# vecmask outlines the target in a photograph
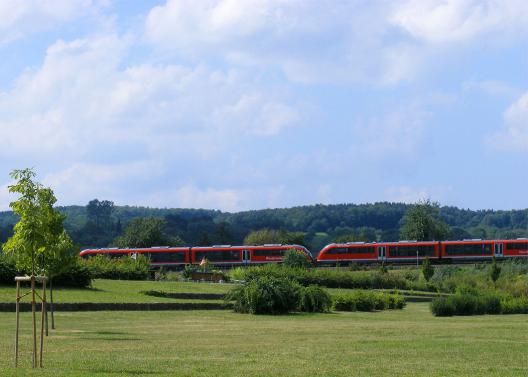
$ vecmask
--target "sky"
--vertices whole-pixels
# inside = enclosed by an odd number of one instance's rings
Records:
[[[209,208],[233,211],[323,203],[412,202],[428,198],[441,204],[474,209],[515,209],[528,208],[528,0],[169,0],[163,1],[107,0],[0,0],[0,210],[8,209],[13,197],[8,191],[11,170],[33,166],[40,181],[54,190],[60,205],[85,205],[90,199],[111,200],[120,205]]]

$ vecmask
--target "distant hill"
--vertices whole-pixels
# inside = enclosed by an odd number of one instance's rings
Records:
[[[177,235],[190,245],[201,243],[240,243],[250,231],[265,228],[304,232],[307,246],[316,252],[323,245],[343,236],[350,236],[359,240],[372,241],[379,240],[390,241],[398,239],[402,218],[411,205],[402,203],[379,202],[371,204],[359,204],[313,205],[288,208],[256,210],[233,213],[201,209],[176,209],[122,206],[113,206],[106,219],[95,222],[93,213],[89,214],[86,206],[65,206],[58,209],[66,215],[66,228],[76,243],[84,247],[103,247],[109,245],[116,236],[120,235],[128,223],[135,218],[146,217],[158,217],[166,219],[166,233]],[[528,209],[506,211],[462,209],[444,206],[441,210],[441,216],[451,228],[452,239],[475,238],[509,238],[528,237]],[[0,212],[0,241],[5,242],[17,218],[10,211]]]

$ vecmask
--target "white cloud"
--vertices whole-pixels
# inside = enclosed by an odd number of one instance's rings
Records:
[[[105,1],[80,0],[3,0],[0,3],[0,46],[4,44],[25,36],[27,34],[34,33],[42,30],[54,28],[61,23],[68,22],[96,11],[101,6]]]
[[[382,158],[398,156],[400,157],[413,156],[418,146],[420,145],[425,133],[425,122],[431,114],[414,105],[403,105],[400,109],[388,111],[381,116],[371,118],[355,126],[355,132],[358,139],[359,143],[356,147],[364,151],[372,158]]]
[[[399,5],[392,16],[391,21],[417,39],[431,43],[462,42],[478,37],[491,34],[517,32],[522,31],[524,35],[528,30],[528,3],[523,0],[408,0]]]
[[[504,113],[504,121],[505,123],[503,129],[496,133],[487,137],[486,141],[489,146],[496,149],[511,149],[523,151],[528,151],[528,92],[526,92],[512,104],[510,106]]]

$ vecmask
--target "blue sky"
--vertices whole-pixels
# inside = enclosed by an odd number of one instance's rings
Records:
[[[358,203],[380,201],[413,202],[427,197],[443,204],[475,209],[528,208],[528,2],[515,0],[395,0],[391,1],[221,0],[114,1],[108,0],[0,1],[0,209],[7,209],[12,198],[7,192],[11,169],[34,166],[41,181],[55,190],[61,204],[85,204],[93,198],[112,200],[116,203],[160,207],[202,207],[231,211],[321,203]]]

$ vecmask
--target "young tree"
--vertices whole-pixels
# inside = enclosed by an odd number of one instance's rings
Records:
[[[185,243],[178,237],[170,236],[164,233],[164,219],[149,217],[151,218],[138,218],[133,220],[126,228],[123,235],[118,237],[114,240],[114,244],[118,247],[127,247],[136,248],[158,246],[179,246]]]
[[[295,249],[290,249],[284,254],[283,261],[283,265],[293,268],[307,268],[311,265],[310,261],[306,258],[306,254],[299,250]]]
[[[440,217],[439,204],[428,200],[417,202],[406,214],[403,219],[403,225],[400,230],[400,235],[401,239],[422,241],[437,240],[443,240],[449,237],[450,231],[449,227]]]
[[[425,258],[422,265],[422,272],[424,277],[427,282],[431,281],[430,280],[433,276],[435,271],[433,265],[432,265],[430,260],[429,257],[425,257]]]
[[[490,277],[494,284],[495,286],[496,284],[496,282],[500,276],[501,272],[501,268],[497,263],[496,258],[497,257],[493,256],[493,260],[491,265],[490,268]]]

